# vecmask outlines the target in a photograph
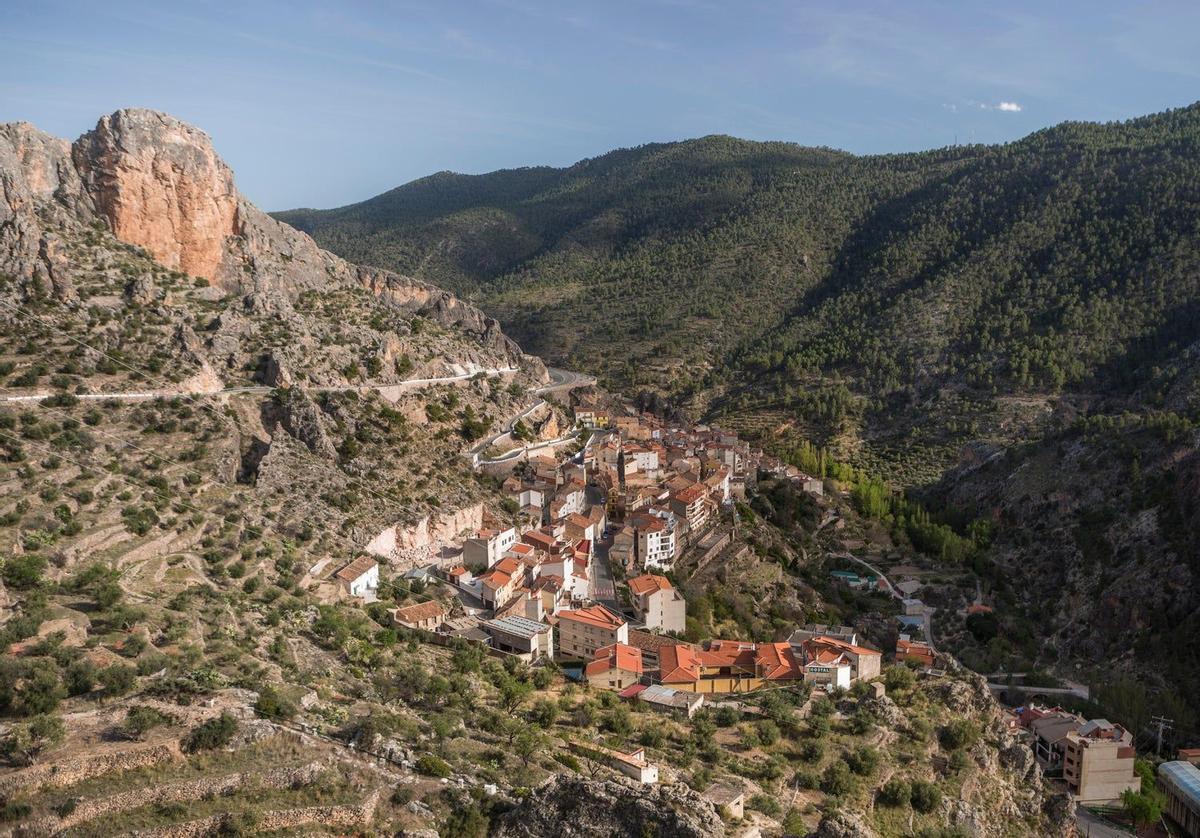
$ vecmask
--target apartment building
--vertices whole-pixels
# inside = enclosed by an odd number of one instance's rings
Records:
[[[1140,787],[1140,779],[1134,771],[1136,753],[1131,732],[1102,718],[1087,722],[1075,731],[1068,732],[1063,743],[1063,777],[1071,794],[1079,803],[1090,804],[1117,802],[1126,789],[1137,791]]]
[[[646,628],[681,633],[686,629],[686,602],[682,596],[664,576],[652,574],[643,574],[629,580],[628,584],[633,597],[634,610]]]
[[[559,612],[557,616],[558,638],[557,646],[561,657],[588,660],[593,659],[600,648],[618,643],[628,645],[628,622],[601,604],[584,608]]]

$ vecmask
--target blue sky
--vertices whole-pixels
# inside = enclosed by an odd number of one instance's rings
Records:
[[[236,172],[241,191],[266,209],[344,205],[441,169],[475,172],[522,165],[562,165],[618,147],[719,133],[837,147],[860,153],[914,150],[970,141],[1003,142],[1066,119],[1115,120],[1187,104],[1200,97],[1200,4],[1193,2],[928,2],[681,0],[346,2],[52,2],[7,3],[0,22],[0,121],[24,119],[71,139],[120,106],[165,109],[205,129]]]

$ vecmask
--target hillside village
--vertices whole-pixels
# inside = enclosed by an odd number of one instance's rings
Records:
[[[863,691],[881,701],[886,697],[884,652],[871,646],[853,625],[798,624],[785,639],[767,643],[735,638],[686,638],[687,601],[672,579],[686,554],[694,567],[724,553],[732,537],[718,525],[736,518],[735,505],[754,494],[759,479],[779,479],[816,498],[824,498],[826,485],[719,427],[667,422],[648,414],[615,415],[586,393],[572,409],[581,442],[563,456],[525,455],[500,483],[506,519],[489,512],[482,527],[440,547],[436,561],[404,572],[428,598],[388,610],[392,624],[436,645],[476,644],[491,655],[561,671],[566,678],[648,709],[687,719],[725,707],[752,712],[757,705],[738,700],[778,690],[793,690],[807,709],[816,698]],[[1047,776],[1058,778],[1066,797],[1079,806],[1114,806],[1143,787],[1132,734],[1117,724],[1035,702],[1007,710],[1002,724]],[[888,666],[915,671],[935,681],[960,666],[932,646],[931,610],[913,596],[921,585],[911,578],[894,585],[880,573],[828,570],[829,583],[861,591],[883,591],[895,597],[900,607],[889,642]],[[661,774],[642,748],[625,751],[597,746],[580,746],[618,772],[642,783],[657,783]],[[337,573],[340,595],[373,602],[380,587],[379,561],[362,555]],[[742,817],[745,799],[724,784],[710,796]],[[989,613],[991,608],[976,602],[964,614]]]

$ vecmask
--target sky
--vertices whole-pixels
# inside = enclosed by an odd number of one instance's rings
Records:
[[[167,111],[206,130],[248,198],[266,209],[343,206],[439,170],[479,173],[526,165],[566,165],[616,148],[720,133],[872,153],[916,150],[969,142],[1005,142],[1064,120],[1119,120],[1191,103],[1200,97],[1200,3],[1087,0],[905,2],[708,0],[432,0],[428,2],[172,2],[8,2],[0,19],[0,122],[26,120],[60,137],[75,138],[118,107],[147,107]]]

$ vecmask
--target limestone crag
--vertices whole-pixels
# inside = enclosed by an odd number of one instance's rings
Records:
[[[596,781],[570,775],[556,775],[526,797],[519,806],[501,816],[491,832],[493,838],[533,838],[550,835],[566,838],[638,838],[647,835],[660,835],[678,838],[720,838],[726,834],[725,825],[712,804],[683,784],[647,786],[623,779]]]
[[[230,168],[217,156],[207,135],[195,128],[160,112],[129,108],[101,118],[95,129],[81,137],[72,147],[72,157],[89,194],[118,239],[144,248],[163,266],[212,279],[222,261],[227,239],[236,233],[239,200]]]
[[[69,302],[72,298],[71,259],[66,257],[60,235],[102,224],[124,243],[140,247],[162,266],[209,280],[223,291],[237,295],[247,311],[294,318],[293,306],[304,292],[356,287],[368,290],[388,306],[468,334],[485,349],[528,371],[536,381],[548,380],[541,362],[524,354],[501,330],[498,322],[443,289],[380,269],[355,266],[318,247],[310,237],[265,214],[238,193],[231,169],[219,158],[206,133],[175,118],[153,110],[127,109],[101,118],[95,128],[70,145],[25,123],[0,124],[0,270]],[[134,281],[128,292],[149,302],[156,289]]]

